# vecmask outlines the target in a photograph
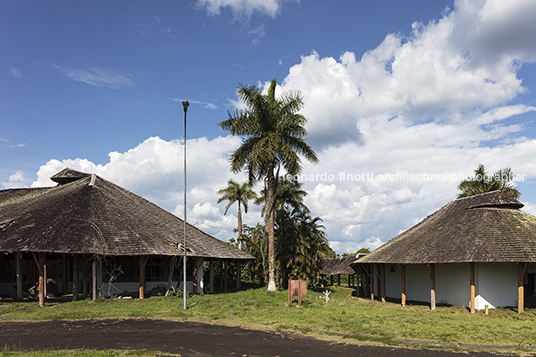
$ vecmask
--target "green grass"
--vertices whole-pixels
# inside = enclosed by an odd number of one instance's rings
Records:
[[[488,316],[481,312],[472,314],[462,307],[440,307],[431,312],[428,306],[418,305],[404,307],[394,303],[384,303],[353,297],[351,289],[342,287],[330,287],[332,300],[326,303],[322,293],[308,291],[308,296],[303,298],[303,307],[297,308],[297,297],[289,306],[287,291],[269,293],[263,288],[224,294],[207,294],[187,298],[188,309],[183,311],[182,298],[170,297],[153,297],[148,299],[83,301],[63,303],[46,302],[46,308],[39,308],[36,302],[17,302],[0,304],[0,320],[61,320],[115,318],[147,318],[192,320],[232,325],[245,325],[254,328],[278,330],[291,330],[303,333],[358,340],[392,344],[400,344],[399,340],[413,340],[437,343],[470,345],[532,347],[536,345],[536,310],[530,309],[520,315],[510,309],[492,309]]]

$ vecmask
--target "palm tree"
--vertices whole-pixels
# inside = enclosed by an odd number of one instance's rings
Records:
[[[511,182],[514,174],[510,168],[501,169],[497,171],[492,175],[489,175],[485,170],[484,165],[480,164],[474,171],[475,175],[473,178],[462,180],[458,186],[458,190],[462,191],[458,194],[458,198],[467,197],[483,193],[499,190],[507,194],[516,199],[520,198],[521,194],[516,188],[515,185]]]
[[[233,135],[240,135],[243,139],[242,145],[230,156],[231,171],[239,172],[244,168],[248,173],[250,187],[259,181],[264,180],[266,185],[265,202],[265,226],[268,234],[269,252],[269,272],[268,291],[276,291],[275,274],[274,227],[276,206],[277,186],[281,166],[288,174],[295,175],[300,173],[302,168],[299,154],[303,155],[310,162],[317,163],[318,159],[316,154],[305,141],[307,133],[304,127],[307,120],[303,115],[297,113],[303,105],[303,99],[299,93],[285,93],[278,98],[274,97],[277,84],[275,78],[270,85],[267,94],[263,94],[255,85],[240,85],[236,92],[247,106],[246,110],[237,110],[233,115],[229,113],[229,119],[219,123],[220,128],[228,131]]]
[[[309,212],[309,209],[304,205],[303,200],[306,195],[307,197],[307,192],[300,188],[304,185],[295,180],[290,180],[284,179],[279,181],[277,186],[276,207],[276,211],[283,209],[302,209]],[[265,194],[266,190],[261,191],[260,196],[256,199],[255,204],[260,205],[265,203]],[[261,215],[264,216],[265,208],[264,206],[261,211]]]
[[[249,187],[247,182],[240,184],[231,179],[228,183],[227,187],[220,189],[217,193],[222,196],[218,199],[217,204],[225,200],[229,200],[229,202],[225,208],[224,215],[225,215],[230,207],[233,203],[238,202],[238,237],[239,249],[242,249],[242,226],[241,205],[243,205],[245,213],[247,214],[248,206],[248,199],[256,199],[257,197],[256,193]]]

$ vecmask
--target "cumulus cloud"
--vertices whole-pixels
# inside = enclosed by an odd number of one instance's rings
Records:
[[[23,188],[28,186],[32,181],[30,178],[26,178],[24,172],[20,171],[16,171],[15,173],[9,176],[8,182],[2,182],[3,187],[7,189],[8,188]]]
[[[302,112],[308,119],[309,142],[320,155],[320,165],[305,164],[302,180],[309,195],[305,200],[314,214],[323,218],[331,245],[343,251],[354,251],[361,247],[374,248],[415,224],[455,197],[459,181],[471,175],[478,164],[483,163],[490,171],[509,166],[529,180],[536,178],[536,166],[531,158],[536,149],[536,140],[524,136],[525,125],[509,120],[515,116],[533,112],[536,107],[522,104],[509,104],[512,99],[527,91],[517,73],[523,61],[535,61],[536,24],[527,14],[534,13],[534,2],[520,0],[510,4],[494,1],[456,1],[453,11],[447,11],[439,20],[424,24],[413,23],[411,35],[390,34],[375,48],[368,51],[359,58],[352,51],[345,52],[339,58],[323,57],[315,51],[301,58],[301,62],[292,66],[277,92],[300,90],[306,103]]]
[[[320,165],[304,164],[303,175],[299,178],[308,194],[305,200],[313,215],[322,218],[330,244],[337,252],[353,252],[362,247],[373,249],[407,229],[456,197],[458,182],[472,174],[477,165],[483,163],[491,172],[508,166],[524,178],[519,185],[536,179],[536,140],[528,134],[523,122],[512,118],[533,113],[536,107],[512,101],[527,91],[517,73],[522,63],[536,60],[534,36],[536,25],[527,15],[535,12],[533,1],[515,0],[506,5],[500,0],[460,0],[438,20],[425,24],[415,23],[409,36],[390,34],[376,47],[359,57],[349,50],[338,58],[322,57],[317,51],[305,56],[293,66],[277,91],[300,90],[306,100],[303,113],[308,119],[309,142],[319,155]],[[182,159],[183,142],[167,141],[153,137],[124,153],[112,152],[108,163],[101,165],[82,159],[52,160],[41,167],[33,186],[50,185],[49,177],[66,166],[95,173],[143,196],[180,216],[183,212]],[[231,211],[223,217],[223,204],[217,206],[217,190],[224,187],[229,177],[243,182],[246,176],[229,174],[228,155],[240,145],[240,138],[228,136],[211,139],[201,138],[188,140],[188,220],[222,239],[232,237],[237,218]],[[207,0],[197,2],[215,16],[226,6],[243,15],[265,10],[255,2],[239,1],[214,2]],[[253,206],[245,218],[245,223],[253,225],[261,220],[258,208]],[[535,213],[534,202],[525,202],[527,212]],[[240,108],[244,105],[231,99],[231,103]],[[266,2],[279,8],[280,2]]]
[[[109,162],[101,165],[82,158],[60,160],[54,159],[50,160],[38,170],[36,181],[32,183],[32,187],[47,187],[57,185],[48,178],[66,167],[98,175],[133,192],[142,196],[182,218],[184,209],[183,156],[184,141],[167,141],[152,136],[134,148],[122,153],[118,152],[109,152]],[[233,231],[237,223],[236,217],[230,210],[227,216],[223,216],[224,203],[216,204],[218,198],[217,191],[225,186],[229,179],[245,181],[245,175],[230,174],[229,169],[228,155],[237,148],[240,142],[239,138],[229,136],[212,139],[200,138],[187,141],[187,213],[189,222],[225,240],[235,235]],[[245,223],[253,224],[257,223],[257,217],[252,217],[259,209],[253,206],[252,213],[244,216]]]

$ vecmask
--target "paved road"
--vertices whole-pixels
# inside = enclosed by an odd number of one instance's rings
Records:
[[[6,345],[20,349],[77,349],[81,348],[100,349],[144,349],[179,354],[183,356],[306,356],[332,357],[355,356],[380,356],[384,357],[427,356],[442,357],[475,356],[481,357],[497,355],[473,352],[469,354],[442,350],[398,348],[392,347],[364,346],[319,340],[296,333],[252,330],[238,327],[232,327],[191,322],[139,319],[111,319],[105,320],[54,321],[38,322],[0,322],[0,346]]]

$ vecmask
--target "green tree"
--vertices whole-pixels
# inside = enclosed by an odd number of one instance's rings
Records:
[[[275,275],[274,227],[276,207],[277,185],[281,166],[288,174],[295,175],[300,173],[302,169],[300,155],[304,156],[310,162],[317,163],[318,159],[316,154],[305,141],[307,133],[304,127],[307,121],[305,117],[298,113],[303,104],[303,99],[299,93],[286,92],[276,99],[275,92],[277,83],[274,79],[270,85],[267,94],[263,94],[255,85],[239,85],[237,93],[245,104],[247,108],[243,110],[237,110],[234,114],[228,113],[230,118],[219,123],[220,128],[228,131],[233,135],[241,136],[243,140],[241,145],[230,157],[231,171],[238,172],[244,169],[248,172],[250,187],[259,181],[264,180],[266,188],[265,197],[265,225],[268,236],[269,256],[269,272],[268,291],[276,291]]]
[[[320,276],[319,273],[323,259],[329,254],[331,250],[329,246],[319,217],[312,217],[308,211],[303,209],[293,209],[292,211],[286,210],[277,210],[277,259],[280,269],[279,269],[282,282],[284,285],[288,277],[295,278],[306,279],[315,287]]]
[[[245,224],[243,229],[244,233],[242,237],[244,238],[244,250],[256,258],[254,260],[249,262],[247,266],[248,273],[251,280],[253,282],[264,284],[266,281],[268,250],[268,241],[266,231],[264,226],[258,223],[255,227],[250,227]]]
[[[275,207],[276,211],[283,209],[304,209],[309,211],[303,202],[304,197],[307,196],[307,192],[301,189],[303,184],[294,180],[283,179],[278,181],[277,188],[276,203]],[[264,205],[265,201],[265,194],[266,190],[262,190],[255,202],[256,205]],[[264,217],[265,206],[263,206],[261,213]]]
[[[489,175],[485,170],[484,165],[480,164],[474,171],[475,176],[461,181],[457,189],[462,192],[458,193],[458,198],[467,197],[483,193],[499,190],[507,194],[516,199],[517,199],[522,195],[516,188],[512,181],[514,174],[510,168],[501,169],[497,171],[492,175]]]
[[[228,183],[227,187],[220,189],[217,193],[221,196],[216,203],[221,203],[224,199],[229,201],[225,208],[224,215],[225,215],[232,204],[236,202],[238,203],[238,223],[237,227],[238,231],[238,240],[239,249],[242,249],[242,224],[241,205],[245,206],[244,207],[244,211],[247,215],[248,205],[248,201],[251,199],[256,199],[257,197],[256,193],[250,189],[247,182],[240,184],[231,179]]]

